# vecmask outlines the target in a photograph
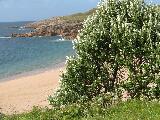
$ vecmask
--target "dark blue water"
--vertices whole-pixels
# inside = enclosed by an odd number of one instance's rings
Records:
[[[43,37],[23,38],[10,38],[6,37],[6,38],[3,36],[7,36],[14,32],[18,31],[19,32],[25,32],[25,30],[21,31],[17,28],[7,28],[10,26],[15,24],[11,23],[0,23],[0,79],[4,79],[15,75],[37,70],[56,66],[61,63],[65,61],[66,56],[69,56],[74,54],[74,52],[72,48],[72,42],[67,40],[62,40],[61,37]],[[17,26],[18,25],[22,25],[25,23],[16,23]]]

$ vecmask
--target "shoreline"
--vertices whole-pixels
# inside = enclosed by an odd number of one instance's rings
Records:
[[[5,82],[17,79],[23,77],[31,76],[34,75],[46,72],[47,71],[48,71],[60,68],[64,68],[65,64],[65,62],[59,62],[61,63],[57,63],[55,66],[55,64],[50,66],[51,67],[46,67],[33,70],[24,72],[17,74],[5,77],[6,78],[0,78],[0,84],[4,82]]]
[[[58,66],[51,69],[45,69],[30,73],[25,74],[25,75],[16,76],[15,75],[13,79],[10,78],[4,81],[4,80],[0,82],[0,113],[9,114],[17,114],[30,111],[34,106],[45,107],[49,107],[48,96],[53,94],[57,89],[59,86],[59,81],[61,73],[61,72],[65,70],[65,65],[63,64],[60,65],[62,66]]]

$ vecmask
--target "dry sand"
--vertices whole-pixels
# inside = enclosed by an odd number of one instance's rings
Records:
[[[49,106],[48,99],[47,101],[48,96],[53,94],[54,90],[55,92],[58,87],[59,83],[59,75],[62,73],[59,71],[64,70],[64,68],[57,68],[55,69],[46,71],[38,74],[38,73],[33,75],[25,76],[7,81],[1,82],[0,83],[0,112],[7,114],[19,113],[28,111],[32,109],[34,105],[35,106],[39,106],[42,107]]]

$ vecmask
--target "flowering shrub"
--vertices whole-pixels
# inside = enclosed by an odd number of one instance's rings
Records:
[[[80,32],[74,44],[76,51],[77,56],[69,58],[67,61],[66,73],[62,73],[61,86],[59,90],[54,97],[50,97],[50,103],[53,105],[64,105],[80,101],[90,100],[99,94],[108,93],[114,94],[114,97],[122,98],[146,98],[151,100],[154,99],[159,99],[160,95],[160,28],[160,14],[157,7],[153,5],[146,5],[143,0],[102,0],[98,6],[96,13],[88,18],[84,23],[83,29]]]

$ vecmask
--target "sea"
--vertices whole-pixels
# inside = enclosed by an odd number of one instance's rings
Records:
[[[38,71],[42,71],[48,69],[52,69],[64,65],[66,58],[66,56],[71,56],[75,54],[75,52],[73,49],[72,41],[63,39],[61,36],[47,37],[41,37],[21,38],[14,38],[8,37],[13,33],[23,33],[31,31],[31,29],[25,29],[23,26],[28,23],[31,23],[29,22],[14,22],[10,23],[0,23],[0,81],[6,80],[12,77],[24,75],[28,73],[32,73]]]

